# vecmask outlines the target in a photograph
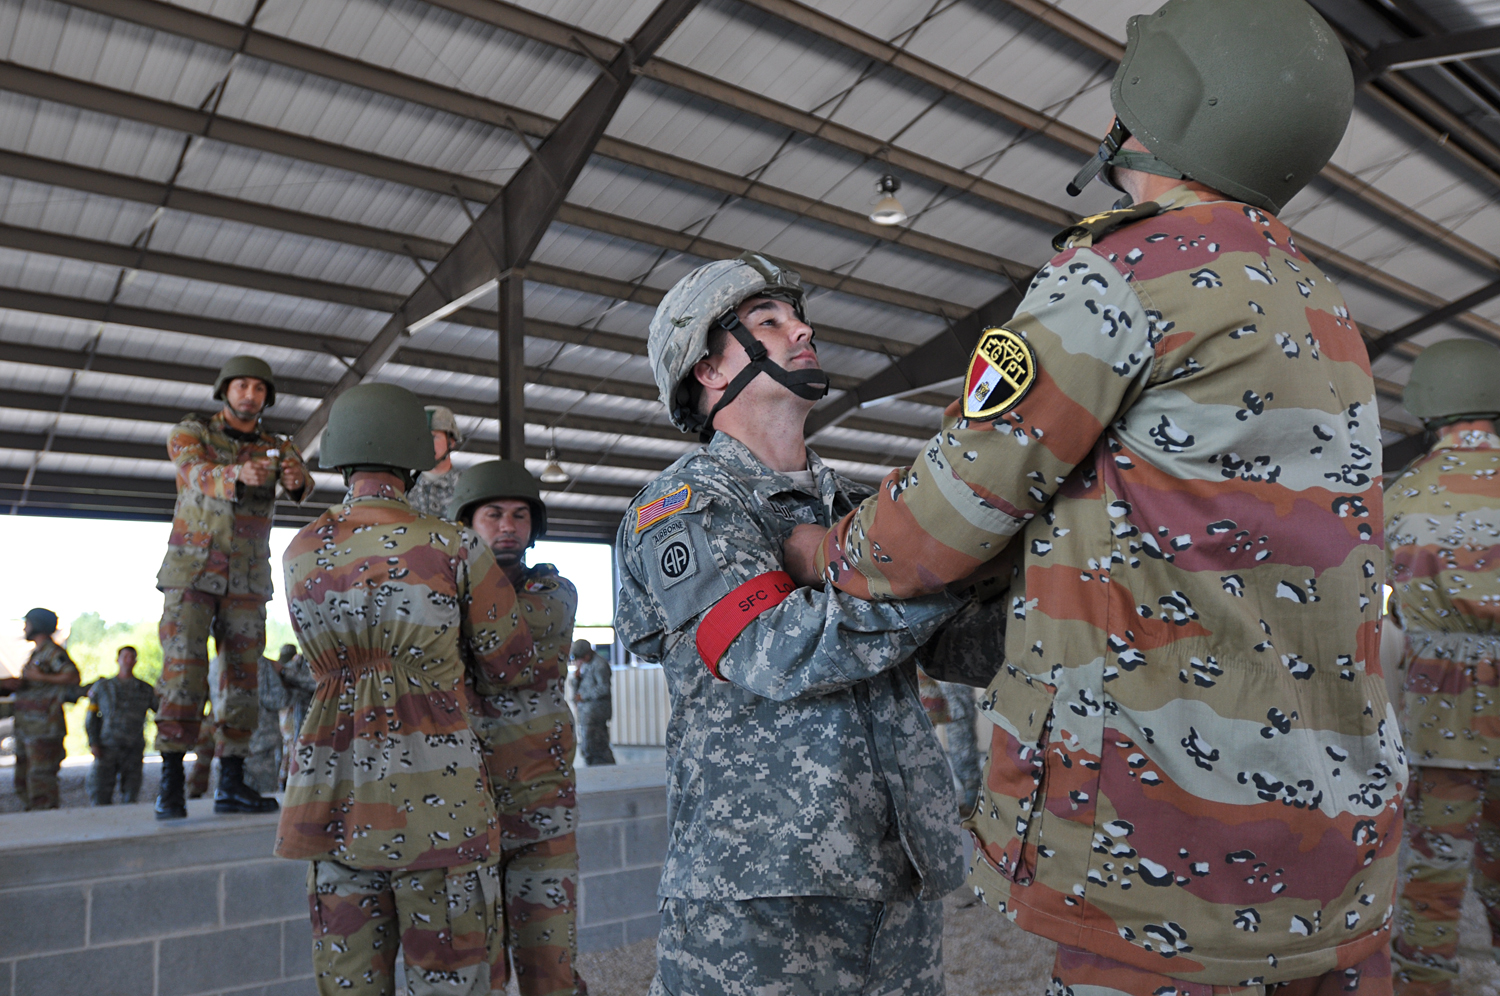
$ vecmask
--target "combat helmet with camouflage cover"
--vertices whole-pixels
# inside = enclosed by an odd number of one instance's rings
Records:
[[[520,462],[509,460],[493,460],[477,464],[463,471],[457,483],[453,497],[446,510],[448,520],[470,523],[474,513],[480,505],[493,501],[505,499],[526,501],[531,509],[533,526],[528,548],[546,533],[547,523],[546,510],[537,481]]]
[[[442,431],[448,435],[456,442],[461,436],[454,412],[449,407],[438,405],[430,405],[425,408],[430,431]]]
[[[1347,128],[1353,106],[1353,75],[1339,40],[1324,19],[1303,0],[1170,0],[1152,14],[1132,16],[1127,23],[1127,49],[1112,81],[1111,98],[1117,118],[1095,157],[1075,176],[1067,191],[1075,196],[1101,171],[1112,186],[1111,165],[1196,182],[1275,214],[1327,164]],[[1133,134],[1149,149],[1148,153],[1120,148]]]
[[[215,380],[213,398],[221,401],[225,400],[225,388],[230,381],[243,377],[257,378],[265,384],[267,393],[264,407],[268,408],[275,404],[276,390],[274,375],[268,363],[259,357],[248,355],[240,355],[231,358],[222,365]]]
[[[828,393],[828,375],[820,370],[788,371],[770,360],[764,347],[738,320],[735,309],[750,297],[765,296],[791,303],[800,321],[805,322],[805,293],[798,273],[760,253],[746,251],[735,259],[711,262],[690,272],[675,284],[660,303],[649,327],[648,354],[661,399],[674,425],[684,432],[698,431],[705,440],[712,432],[713,416],[732,401],[748,382],[764,372],[799,396],[816,401]],[[695,365],[709,355],[708,340],[714,326],[725,328],[744,347],[752,362],[731,381],[714,410],[706,416],[696,411],[688,379]]]
[[[431,469],[436,462],[426,413],[416,395],[397,385],[376,383],[355,385],[333,401],[322,439],[318,462],[326,468],[359,469],[366,468],[393,468],[414,473]]]
[[[1464,418],[1500,418],[1500,348],[1478,340],[1465,338],[1444,340],[1427,347],[1415,359],[1403,396],[1407,410],[1429,425],[1439,425]]]

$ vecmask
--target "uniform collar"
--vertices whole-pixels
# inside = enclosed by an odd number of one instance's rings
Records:
[[[1500,434],[1475,430],[1455,434],[1441,439],[1433,446],[1431,452],[1446,450],[1500,450]]]
[[[243,442],[250,442],[259,441],[262,437],[261,423],[258,418],[255,429],[248,433],[235,429],[229,425],[223,414],[223,410],[221,409],[209,418],[210,424],[218,431],[232,439]]]
[[[785,473],[771,469],[756,457],[745,444],[722,431],[717,431],[707,447],[709,454],[718,462],[752,482],[754,493],[762,497],[769,497],[783,492],[804,490]],[[806,448],[807,466],[816,484],[818,497],[829,503],[838,489],[835,475],[810,448]]]
[[[1158,205],[1161,213],[1198,204],[1228,203],[1227,199],[1221,197],[1212,199],[1205,197],[1201,191],[1194,189],[1187,182],[1173,187],[1151,201]]]
[[[355,482],[350,486],[345,496],[345,502],[358,500],[379,499],[399,502],[406,505],[406,499],[403,493],[390,483],[378,480],[366,478]]]

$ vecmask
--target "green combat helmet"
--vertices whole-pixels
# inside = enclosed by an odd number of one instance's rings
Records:
[[[349,470],[367,468],[394,468],[414,473],[431,469],[436,462],[426,413],[416,395],[397,385],[374,383],[357,385],[347,390],[333,402],[322,438],[319,459],[321,467]]]
[[[1067,187],[1074,197],[1103,169],[1106,182],[1115,185],[1107,167],[1114,166],[1194,181],[1275,214],[1325,166],[1340,142],[1352,113],[1354,83],[1347,56],[1331,28],[1305,0],[1170,0],[1153,13],[1128,19],[1126,52],[1112,82],[1111,97],[1117,120],[1096,154]],[[1120,149],[1133,134],[1151,153]]]
[[[225,387],[232,380],[242,377],[249,377],[261,380],[266,385],[267,395],[265,405],[268,408],[275,404],[276,394],[274,375],[270,366],[261,358],[249,355],[240,355],[228,359],[219,370],[214,386],[213,399],[223,401]]]
[[[770,360],[764,347],[738,320],[735,308],[750,297],[763,296],[786,301],[793,306],[799,319],[805,323],[805,293],[798,273],[757,252],[746,252],[736,259],[711,262],[694,270],[677,282],[660,303],[649,327],[648,354],[660,395],[673,424],[683,432],[698,431],[705,442],[712,432],[713,415],[732,401],[751,379],[764,372],[799,396],[813,401],[822,398],[828,392],[828,375],[820,370],[788,371]],[[709,355],[707,343],[713,326],[723,327],[741,343],[752,361],[727,387],[721,400],[707,417],[695,411],[688,379],[694,366]]]
[[[1407,410],[1431,428],[1466,418],[1500,419],[1500,348],[1475,339],[1450,339],[1441,341],[1425,349],[1416,357],[1402,397]]]
[[[478,463],[464,471],[456,484],[454,496],[446,511],[448,519],[469,524],[477,507],[488,502],[503,499],[526,501],[531,507],[533,527],[528,548],[547,531],[546,510],[537,481],[520,462],[508,460],[495,460]]]

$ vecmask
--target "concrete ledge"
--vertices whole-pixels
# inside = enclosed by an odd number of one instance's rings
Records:
[[[209,800],[192,800],[186,821],[157,822],[149,804],[0,815],[0,996],[88,994],[94,996],[303,996],[313,990],[304,864],[272,857],[277,815],[217,816]],[[579,772],[580,948],[593,952],[656,936],[658,921],[657,889],[667,841],[664,771],[660,762],[584,769]]]

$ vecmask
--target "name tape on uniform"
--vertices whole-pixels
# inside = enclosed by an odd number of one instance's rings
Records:
[[[964,418],[978,420],[994,418],[1010,410],[1023,399],[1035,382],[1037,374],[1037,360],[1033,349],[1022,336],[1006,328],[987,328],[982,334],[971,358],[965,382],[963,412]]]
[[[648,504],[636,509],[636,521],[634,532],[639,533],[654,524],[686,508],[691,496],[691,487],[685,484],[680,487]]]
[[[718,671],[718,662],[737,636],[759,615],[785,600],[798,587],[786,571],[774,571],[757,576],[743,583],[718,601],[704,617],[697,628],[696,643],[700,655],[711,674],[718,680],[725,680]]]

